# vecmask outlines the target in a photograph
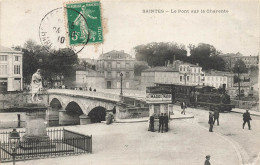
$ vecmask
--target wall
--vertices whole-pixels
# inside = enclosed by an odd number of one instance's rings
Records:
[[[120,109],[117,115],[118,118],[121,119],[139,118],[144,117],[149,117],[149,107],[141,108],[142,107],[138,107],[136,108],[132,108]]]

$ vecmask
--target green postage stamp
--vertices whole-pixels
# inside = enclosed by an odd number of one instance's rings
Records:
[[[100,1],[95,1],[93,2],[82,2],[70,3],[66,4],[66,11],[67,29],[69,45],[73,46],[85,44],[90,43],[99,43],[103,42],[103,31],[102,24]]]

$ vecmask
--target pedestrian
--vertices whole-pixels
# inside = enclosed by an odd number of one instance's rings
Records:
[[[180,113],[185,115],[185,112],[186,106],[185,102],[183,102],[182,101],[181,106],[182,112]]]
[[[208,155],[207,154],[206,159],[204,163],[204,165],[211,165],[209,161],[210,159],[210,155]]]
[[[250,120],[252,120],[250,114],[248,110],[246,110],[246,111],[243,115],[243,122],[244,120],[243,125],[243,130],[245,125],[247,122],[248,124],[248,129],[251,130]]]
[[[167,115],[166,114],[165,112],[164,114],[164,122],[165,128],[165,132],[168,132],[168,125],[169,119]]]
[[[209,112],[209,119],[208,124],[210,125],[209,130],[209,132],[213,132],[213,124],[214,120],[213,122],[213,116],[212,112]]]
[[[149,130],[152,132],[154,132],[154,114],[150,116],[149,125]]]
[[[217,124],[219,127],[219,111],[217,110],[215,110],[214,113],[213,117],[214,116],[213,126],[214,124],[217,119]]]
[[[159,133],[161,129],[161,133],[163,133],[164,125],[164,117],[162,112],[161,115],[159,117],[159,131],[158,131]]]

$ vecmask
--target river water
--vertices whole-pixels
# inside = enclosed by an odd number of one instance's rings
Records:
[[[21,128],[25,127],[25,112],[11,112],[9,113],[0,113],[0,129],[19,128]],[[59,126],[59,121],[57,120],[54,120],[50,121],[46,121],[47,127]],[[18,120],[18,114],[20,114],[20,123]]]

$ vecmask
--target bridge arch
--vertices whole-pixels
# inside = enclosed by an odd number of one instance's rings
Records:
[[[80,124],[80,115],[82,115],[83,114],[82,107],[81,105],[74,101],[70,101],[72,102],[69,102],[65,108],[66,109],[61,112],[60,111],[59,118],[60,116],[59,124],[64,125],[76,125]]]
[[[88,113],[89,118],[90,116],[91,123],[100,123],[101,121],[105,121],[106,111],[107,109],[106,108],[101,106],[98,106],[94,108]]]
[[[50,108],[51,106],[52,110],[58,110],[62,109],[62,104],[60,100],[56,98],[53,98],[50,103]]]

